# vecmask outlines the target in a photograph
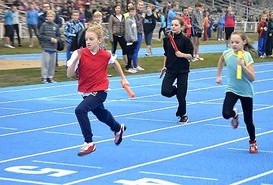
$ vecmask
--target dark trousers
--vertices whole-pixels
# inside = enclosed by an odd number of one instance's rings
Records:
[[[90,121],[88,117],[88,112],[91,112],[90,111],[96,116],[98,120],[104,123],[109,126],[112,131],[117,132],[120,130],[120,124],[117,122],[115,120],[111,113],[104,107],[103,103],[106,99],[107,95],[107,93],[103,91],[98,91],[100,92],[95,92],[88,96],[83,97],[83,101],[76,107],[75,112],[77,118],[80,125],[81,130],[84,137],[85,142],[91,142],[93,141],[92,137],[93,137]]]
[[[233,110],[234,106],[238,100],[239,99],[240,99],[242,107],[244,117],[244,121],[246,125],[247,130],[251,141],[255,140],[255,127],[253,123],[253,98],[249,97],[243,97],[235,94],[231,92],[227,92],[224,100],[222,114],[225,119],[227,119],[231,118],[235,116],[235,112]]]
[[[116,54],[117,44],[118,42],[122,50],[122,55],[126,55],[126,41],[124,37],[122,36],[117,36],[113,35],[112,49],[111,53],[112,51],[112,54],[115,54],[115,52]]]
[[[134,41],[131,45],[127,45],[126,49],[127,51],[126,50],[128,61],[125,67],[127,70],[132,67],[132,63],[133,57],[134,52],[137,45],[137,40],[135,43]]]
[[[162,82],[161,93],[163,96],[167,97],[171,97],[175,95],[176,95],[179,104],[176,114],[176,116],[182,116],[186,114],[186,99],[188,84],[188,73],[172,73],[168,71],[167,71]],[[174,84],[175,80],[177,80],[177,82],[176,86],[172,84]]]
[[[272,55],[273,43],[273,34],[272,33],[267,37],[266,46],[266,55],[268,56]]]
[[[13,24],[13,28],[17,36],[18,44],[19,45],[21,45],[21,40],[19,32],[19,25],[17,24]],[[14,45],[14,34],[13,37],[12,36],[11,41],[12,45]]]

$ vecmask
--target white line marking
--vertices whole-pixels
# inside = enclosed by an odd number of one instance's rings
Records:
[[[64,135],[74,136],[78,136],[82,137],[82,134],[78,134],[63,132],[57,132],[49,131],[45,131],[45,133],[53,134]],[[92,136],[96,138],[101,138],[101,136]]]
[[[102,169],[102,167],[94,166],[92,166],[88,165],[90,166],[82,165],[75,164],[65,163],[56,162],[46,161],[36,160],[32,160],[33,162],[38,163],[48,164],[59,165],[67,166],[78,167],[84,168],[97,169]]]
[[[259,178],[272,174],[273,174],[273,170],[272,170],[259,174],[256,175],[242,180],[241,181],[235,182],[229,185],[240,185],[244,183],[246,183]]]
[[[127,117],[125,119],[135,120],[146,121],[162,122],[167,123],[174,123],[174,121],[166,120],[152,119],[139,118]]]
[[[204,124],[208,126],[219,127],[232,128],[232,126],[231,125],[227,125],[213,124]],[[246,127],[244,126],[238,126],[237,130],[238,129],[246,129]],[[261,130],[261,128],[259,128],[255,127],[255,130]]]
[[[0,129],[7,130],[14,130],[14,131],[19,129],[15,128],[7,127],[0,127]]]
[[[232,140],[217,144],[208,146],[206,147],[200,148],[190,151],[179,154],[174,155],[156,160],[138,164],[120,169],[104,173],[89,177],[63,184],[66,185],[71,185],[80,183],[103,177],[119,173],[130,170],[146,166],[154,164],[159,163],[177,158],[192,154],[205,151],[206,150],[213,149],[222,146],[226,145],[240,141],[244,140],[249,139],[248,135],[247,137],[237,138],[239,139]],[[265,132],[257,134],[256,135],[256,136],[260,136],[264,135],[271,134],[273,133],[273,130]]]
[[[147,174],[157,175],[161,176],[176,177],[182,178],[195,179],[204,180],[213,181],[217,181],[220,179],[212,178],[204,177],[192,176],[180,175],[174,174],[160,173],[152,172],[144,171],[140,171],[140,173]]]
[[[15,108],[14,108],[0,107],[0,109],[7,110],[18,110],[25,111],[29,111],[29,109]]]
[[[51,183],[36,181],[32,181],[28,180],[18,179],[10,178],[0,177],[0,180],[7,181],[15,182],[24,183],[34,184],[43,185],[62,185],[60,184]]]
[[[163,142],[148,140],[143,140],[137,139],[133,139],[130,141],[136,142],[151,143],[156,144],[154,143],[159,144],[165,144],[170,145],[185,146],[195,146],[191,144],[176,143],[170,142]]]
[[[248,151],[248,149],[242,148],[227,148],[230,150],[244,151]],[[257,152],[262,153],[273,153],[273,151],[260,150]],[[255,155],[255,154],[254,153],[254,155]]]

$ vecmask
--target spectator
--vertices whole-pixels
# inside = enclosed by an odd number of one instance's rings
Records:
[[[203,14],[205,7],[203,3],[197,2],[195,5],[195,9],[192,14],[192,38],[194,49],[194,54],[193,61],[201,60],[205,60],[199,56],[199,52],[200,38],[202,37],[203,27],[203,23],[204,17],[203,19]]]
[[[1,19],[5,18],[4,19],[4,27],[5,31],[4,36],[4,46],[8,48],[15,48],[15,47],[11,45],[11,37],[12,39],[14,34],[12,22],[13,22],[13,16],[12,11],[11,9],[13,5],[12,4],[11,8],[10,8],[6,11],[4,16],[0,16]]]
[[[165,16],[162,11],[161,8],[158,13],[158,14],[160,21],[160,25],[158,39],[161,40],[161,33],[162,31],[165,36],[166,32],[166,20]]]
[[[143,12],[144,2],[141,0],[140,0],[137,2],[136,13],[135,17],[137,28],[138,38],[136,47],[134,51],[133,58],[133,66],[137,71],[141,71],[145,69],[141,67],[138,62],[138,54],[142,43],[143,35],[143,20],[145,16],[145,13]]]
[[[137,71],[133,69],[132,64],[132,56],[134,52],[135,48],[137,44],[137,30],[135,18],[136,11],[134,7],[129,7],[128,10],[129,10],[129,14],[125,21],[125,39],[127,43],[127,48],[126,46],[127,51],[126,54],[127,52],[128,61],[125,67],[126,68],[126,72],[132,73],[136,73]]]
[[[71,19],[72,11],[71,12],[67,4],[64,4],[59,12],[59,14],[65,21],[69,21]]]
[[[233,11],[232,13],[232,9],[231,6],[229,6],[226,11],[225,18],[225,32],[226,46],[228,47],[229,40],[232,33],[235,29],[235,16]]]
[[[273,11],[270,15],[268,23],[267,37],[266,46],[266,56],[269,57],[273,57],[272,53],[273,43]]]
[[[117,44],[118,42],[122,50],[123,59],[125,64],[127,64],[126,44],[126,41],[124,37],[125,35],[125,20],[124,16],[121,12],[121,4],[120,6],[119,4],[114,6],[114,13],[110,16],[109,21],[108,30],[109,28],[109,39],[112,45],[111,51],[114,56],[116,54]]]
[[[153,32],[155,28],[156,24],[156,19],[152,11],[152,7],[149,5],[147,5],[146,8],[146,12],[145,17],[143,21],[143,25],[144,33],[145,42],[147,49],[145,55],[148,56],[152,54],[152,42]]]
[[[28,12],[27,10],[26,19],[27,24],[28,28],[28,31],[30,39],[30,43],[29,47],[33,47],[34,45],[33,35],[33,31],[37,38],[38,38],[38,26],[37,28],[38,20],[38,11],[34,9],[34,5],[32,4],[31,3]]]
[[[268,31],[267,15],[265,14],[263,14],[260,21],[259,22],[257,27],[258,39],[258,54],[260,58],[265,58],[266,56],[265,50],[266,50],[267,31]]]
[[[11,9],[12,10],[13,18],[12,25],[13,23],[13,32],[14,30],[17,36],[18,44],[19,47],[22,47],[20,34],[19,31],[19,12],[17,6],[13,5]],[[14,33],[13,36],[11,39],[11,45],[15,46],[14,45]]]
[[[64,29],[64,34],[66,38],[66,55],[67,61],[69,60],[73,51],[77,49],[78,48],[73,49],[72,47],[74,47],[71,45],[75,45],[77,41],[77,36],[80,31],[85,29],[85,27],[83,23],[79,21],[79,11],[77,10],[73,10],[72,13],[72,19],[67,22]]]
[[[177,2],[172,2],[171,4],[171,8],[169,10],[167,14],[167,27],[166,31],[167,33],[171,31],[171,27],[172,19],[176,16],[176,12],[179,8],[179,3]]]
[[[41,69],[42,83],[55,83],[54,77],[56,62],[57,54],[56,56],[57,47],[57,43],[60,38],[61,40],[61,36],[59,27],[54,21],[56,14],[53,10],[48,10],[46,13],[46,17],[47,21],[42,24],[39,31],[39,37],[42,49],[43,49],[42,56],[42,65]]]
[[[224,28],[225,20],[224,15],[223,15],[219,17],[217,21],[217,40],[220,41],[222,41],[220,40],[224,41],[224,35],[223,37],[224,32]]]
[[[192,29],[190,16],[189,13],[190,7],[185,7],[184,6],[183,11],[181,16],[184,23],[184,33],[185,33],[187,37],[191,38],[192,33]]]

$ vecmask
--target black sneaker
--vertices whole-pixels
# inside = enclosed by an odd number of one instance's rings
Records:
[[[121,143],[123,138],[122,139],[124,131],[126,130],[126,126],[123,124],[121,124],[121,126],[120,131],[116,132],[114,132],[115,139],[114,140],[115,144],[118,145]]]
[[[49,83],[56,83],[58,82],[52,79],[48,78],[47,81]]]
[[[189,122],[188,116],[186,115],[182,116],[181,115],[179,122],[179,124],[185,124]]]

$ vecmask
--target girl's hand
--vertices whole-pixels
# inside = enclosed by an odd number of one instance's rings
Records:
[[[237,65],[239,65],[243,67],[245,65],[245,61],[241,58],[237,59]]]
[[[125,85],[129,85],[129,83],[127,79],[126,78],[122,78],[121,80],[121,84],[123,88]]]
[[[217,84],[222,84],[222,77],[221,76],[217,76],[216,81]]]

